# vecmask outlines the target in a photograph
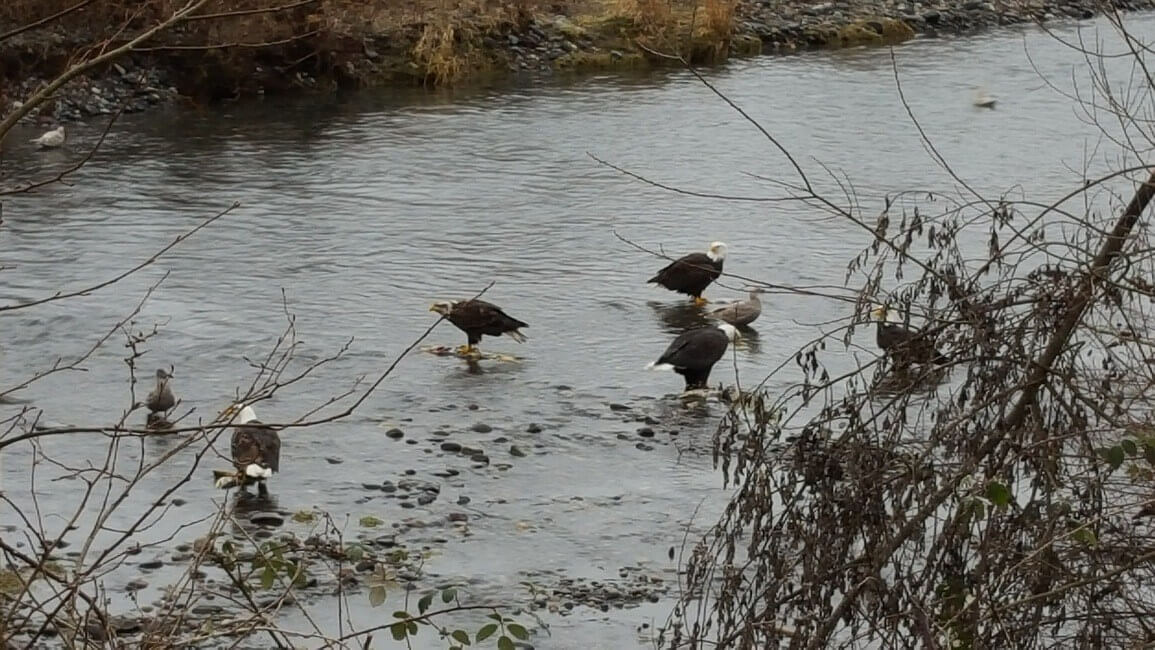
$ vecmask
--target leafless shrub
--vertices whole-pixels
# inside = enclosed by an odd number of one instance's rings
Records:
[[[712,531],[689,549],[681,601],[659,640],[667,648],[994,647],[1128,647],[1155,642],[1150,514],[1155,445],[1152,401],[1151,300],[1155,259],[1143,215],[1155,194],[1155,168],[1150,164],[1152,91],[1148,49],[1113,15],[1134,71],[1123,88],[1091,46],[1071,44],[1085,55],[1092,84],[1070,94],[1120,150],[1118,167],[1044,202],[1013,196],[986,197],[954,173],[924,132],[925,147],[962,189],[959,196],[896,194],[874,208],[860,205],[849,182],[831,174],[843,196],[824,196],[803,166],[771,134],[716,90],[793,165],[796,178],[774,182],[780,196],[739,198],[676,188],[666,189],[725,200],[794,202],[824,211],[858,229],[867,244],[846,266],[846,291],[830,290],[826,297],[843,302],[845,317],[834,331],[822,332],[759,385],[747,387],[715,434],[715,458],[735,496]],[[883,356],[850,349],[853,334],[875,334],[866,316],[873,303],[885,303],[912,318],[951,356],[945,371],[916,366],[904,371]],[[765,381],[792,372],[801,378],[782,393],[765,390]],[[896,89],[902,93],[900,69],[895,65]]]

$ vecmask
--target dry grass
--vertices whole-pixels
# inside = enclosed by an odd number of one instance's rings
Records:
[[[737,0],[704,0],[704,26],[707,33],[711,38],[719,42],[728,43],[734,28],[734,21],[737,4]]]

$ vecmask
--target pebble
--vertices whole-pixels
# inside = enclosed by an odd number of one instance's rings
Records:
[[[444,451],[453,453],[460,452],[462,448],[461,444],[451,441],[445,441],[440,444],[440,449]]]
[[[391,428],[386,432],[386,436],[392,439],[400,439],[404,437],[404,433],[401,429],[397,428]]]
[[[147,588],[148,584],[146,581],[138,579],[128,582],[125,586],[125,591],[138,591]]]
[[[526,429],[527,433],[538,433],[542,432],[543,428],[539,424],[535,423],[530,423]]]
[[[455,512],[447,514],[447,520],[451,522],[464,522],[468,521],[468,514]]]
[[[328,464],[334,465],[344,463],[341,459],[333,457],[326,457],[325,459]]]
[[[156,559],[143,562],[139,565],[141,569],[149,570],[153,570],[161,568],[164,564],[162,560]]]
[[[483,433],[487,433],[492,431],[493,429],[490,425],[483,423],[475,423],[471,428],[474,432]]]
[[[525,457],[526,453],[516,445],[512,445],[509,450],[510,456],[521,457]]]
[[[642,427],[637,430],[638,434],[643,437],[650,438],[654,437],[655,433],[653,429],[649,427]]]
[[[462,495],[457,500],[457,504],[463,506],[469,504],[471,501],[470,497]]]

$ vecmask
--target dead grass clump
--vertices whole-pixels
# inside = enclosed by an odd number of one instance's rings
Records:
[[[735,13],[736,13],[737,0],[705,0],[704,7],[704,24],[707,34],[717,42],[728,44],[733,30]]]
[[[634,26],[644,33],[653,33],[665,31],[674,24],[673,0],[615,0],[615,14],[629,18],[633,22]]]
[[[469,55],[460,53],[456,47],[457,27],[447,22],[426,24],[412,51],[414,60],[423,72],[424,82],[436,85],[450,85],[461,79],[469,65]]]

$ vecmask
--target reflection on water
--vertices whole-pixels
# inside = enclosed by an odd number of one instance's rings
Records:
[[[650,249],[697,250],[705,240],[730,242],[727,272],[778,284],[843,285],[847,261],[870,242],[870,232],[798,203],[721,202],[660,191],[593,163],[588,152],[667,184],[710,193],[766,196],[779,190],[745,172],[795,183],[792,165],[726,106],[684,72],[666,71],[654,76],[428,95],[395,91],[290,103],[279,99],[200,112],[178,111],[124,118],[97,160],[73,181],[4,203],[2,302],[30,300],[114,276],[236,200],[242,206],[137,275],[97,294],[0,315],[0,387],[86,351],[163,278],[132,327],[160,327],[146,354],[182,368],[181,396],[196,418],[220,412],[277,340],[292,312],[302,360],[325,358],[353,338],[348,354],[262,403],[261,420],[283,423],[379,374],[434,321],[427,305],[442,295],[473,295],[492,280],[491,299],[530,324],[526,345],[496,338],[482,349],[519,356],[519,363],[473,362],[415,352],[352,417],[311,429],[286,431],[271,504],[231,491],[237,513],[318,508],[342,515],[443,522],[462,500],[486,516],[470,519],[470,536],[442,540],[428,570],[473,581],[479,591],[507,599],[526,567],[612,579],[619,567],[641,563],[670,569],[664,550],[690,526],[708,523],[725,499],[709,457],[710,440],[724,404],[675,397],[681,379],[644,370],[682,329],[706,323],[701,310],[644,284],[659,262],[616,239],[615,232]],[[1071,52],[1031,29],[970,39],[913,41],[895,50],[910,108],[956,171],[981,190],[1001,191],[1020,181],[1044,197],[1078,182],[1083,134],[1093,134],[1057,95],[1042,90],[1023,52],[1055,80],[1070,77]],[[866,49],[744,61],[712,73],[714,81],[803,161],[818,188],[842,196],[812,159],[847,173],[866,214],[877,213],[888,191],[955,186],[928,158],[895,92],[889,52]],[[85,372],[55,374],[18,395],[52,423],[111,423],[131,405],[122,351],[113,344],[85,363]],[[849,319],[845,303],[782,295],[734,347],[744,386],[757,382],[819,333],[810,323]],[[190,475],[171,527],[214,513],[211,472],[190,453],[180,453],[142,482],[141,490],[160,490]],[[5,172],[44,173],[71,162],[98,137],[103,124],[73,128],[68,150],[39,153],[19,144],[5,152]],[[633,645],[635,622],[629,612],[558,623],[614,648]],[[363,486],[406,477],[438,482],[442,490],[436,502],[411,508]],[[107,439],[45,440],[42,452],[78,464],[103,456]],[[27,447],[5,451],[5,485],[27,483],[32,451]],[[77,495],[46,479],[38,484],[43,505],[64,513]],[[157,436],[139,450],[122,449],[127,463],[167,453],[182,438]],[[980,76],[1001,100],[998,111],[974,112],[971,87]],[[423,344],[458,346],[462,333],[442,323]],[[710,289],[713,300],[743,299],[740,281]],[[557,505],[579,498],[590,505],[576,520],[562,517]],[[731,355],[711,373],[712,384],[735,382]],[[446,440],[484,450],[486,463],[440,446]],[[862,330],[853,354],[872,354],[874,330]],[[380,612],[353,603],[350,617],[375,621]],[[571,647],[555,637],[540,639],[539,649]],[[798,378],[790,363],[771,389]],[[830,345],[832,375],[840,359]]]

